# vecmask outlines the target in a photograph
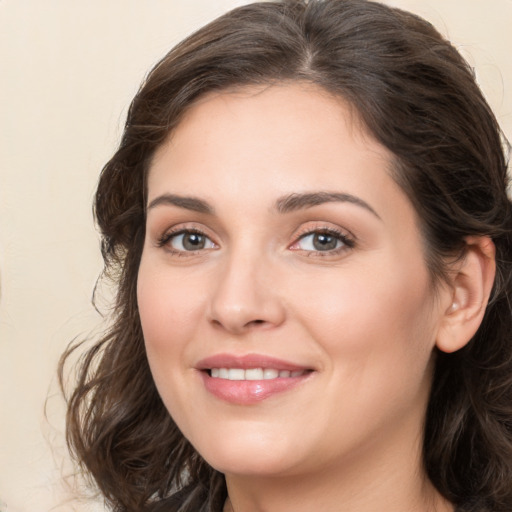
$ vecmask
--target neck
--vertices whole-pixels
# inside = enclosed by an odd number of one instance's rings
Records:
[[[341,509],[345,512],[407,512],[454,512],[453,506],[438,493],[428,480],[424,480],[416,485],[406,486],[400,483],[393,486],[386,484],[397,483],[393,477],[375,487],[368,486],[349,489],[343,484],[334,486],[325,474],[325,482],[316,482],[309,479],[300,480],[296,478],[284,479],[275,479],[271,482],[252,482],[250,486],[245,486],[239,481],[228,480],[228,498],[224,512],[309,512],[313,510],[321,510],[327,512],[337,512]]]
[[[359,450],[341,464],[305,474],[290,474],[280,476],[240,475],[225,475],[229,497],[224,512],[309,512],[313,510],[321,510],[327,512],[376,512],[453,512],[454,507],[440,495],[425,475],[421,460],[421,439],[417,439],[411,444],[404,447],[402,433],[397,433],[396,445],[378,446],[378,441]]]

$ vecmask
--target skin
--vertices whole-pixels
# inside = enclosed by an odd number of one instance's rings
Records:
[[[423,243],[413,205],[391,177],[392,155],[365,132],[346,103],[310,85],[289,84],[219,93],[205,97],[192,106],[170,138],[156,153],[148,177],[147,233],[138,278],[138,302],[149,362],[159,393],[180,430],[211,465],[225,474],[231,501],[225,510],[252,512],[322,511],[371,512],[449,511],[454,508],[437,494],[423,473],[421,462],[422,428],[431,381],[434,346],[454,293],[447,286],[434,291],[425,263]],[[242,355],[255,353],[282,359],[313,371],[295,387],[251,405],[232,404],[209,393],[197,368],[198,361],[219,353]],[[276,205],[289,195],[321,192],[349,194],[352,201],[331,201],[281,212]],[[335,250],[320,250],[312,243],[314,234],[328,230],[342,234]],[[187,250],[177,232],[194,229],[208,237],[201,250]],[[211,207],[209,213],[183,201],[178,205],[161,198],[168,194],[197,198]]]

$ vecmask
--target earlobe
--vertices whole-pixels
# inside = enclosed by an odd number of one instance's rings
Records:
[[[493,285],[495,274],[495,245],[489,237],[483,237],[472,236],[465,238],[466,246],[465,253],[462,259],[456,263],[449,287],[446,291],[448,304],[442,316],[436,339],[436,346],[443,352],[453,352],[459,350],[467,344],[478,330],[483,318]]]

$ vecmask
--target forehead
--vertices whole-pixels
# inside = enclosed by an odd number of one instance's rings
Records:
[[[295,181],[299,184],[302,178],[310,180],[313,174],[320,180],[332,179],[348,173],[344,171],[361,167],[378,167],[380,173],[389,171],[393,165],[394,156],[368,133],[354,108],[341,98],[334,96],[317,86],[305,82],[258,87],[253,86],[207,94],[190,106],[177,127],[154,155],[149,176],[149,188],[157,182],[157,177],[172,173],[167,179],[177,181],[208,182],[213,171],[231,170],[230,183],[242,182],[250,178],[251,171],[260,175],[269,174],[284,180],[284,167],[293,168]],[[327,170],[340,170],[332,175]]]

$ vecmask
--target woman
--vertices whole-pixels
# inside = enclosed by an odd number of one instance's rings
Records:
[[[498,126],[463,59],[428,23],[406,12],[362,0],[294,1],[255,3],[225,14],[177,46],[152,70],[130,107],[121,146],[102,171],[94,209],[102,234],[106,272],[119,282],[112,329],[84,357],[69,405],[67,440],[114,510],[205,511],[507,511],[512,510],[512,370],[511,323],[512,206],[507,196],[506,162]]]

